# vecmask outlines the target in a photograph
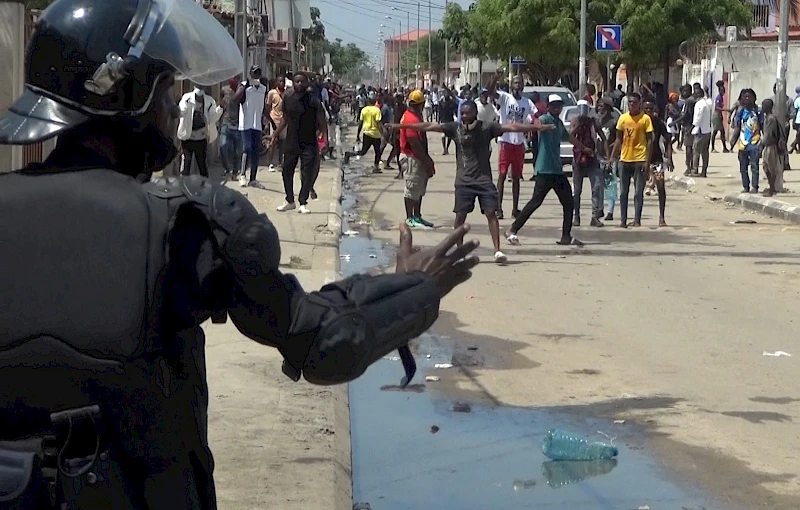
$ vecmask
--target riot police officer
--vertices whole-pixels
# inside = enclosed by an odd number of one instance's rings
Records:
[[[397,348],[404,354],[410,380],[414,367],[406,343],[430,327],[437,318],[440,298],[468,278],[478,259],[469,256],[478,242],[461,243],[467,228],[457,230],[435,249],[413,252],[409,230],[402,229],[397,274],[371,277],[360,274],[307,293],[293,276],[279,272],[280,248],[277,229],[239,193],[199,176],[151,179],[175,158],[173,137],[178,110],[172,92],[175,79],[187,79],[207,87],[237,75],[244,66],[236,45],[224,28],[192,0],[58,0],[42,13],[28,48],[25,92],[0,122],[0,143],[24,145],[59,136],[56,148],[46,161],[0,176],[0,257],[3,267],[0,342],[0,508],[120,509],[215,509],[213,462],[207,440],[207,392],[202,321],[231,319],[243,334],[282,353],[287,376],[317,384],[339,384],[358,378],[369,365]]]

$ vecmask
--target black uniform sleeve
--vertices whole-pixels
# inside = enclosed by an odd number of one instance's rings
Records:
[[[447,137],[452,138],[456,138],[459,124],[455,122],[448,122],[441,124],[442,131]]]
[[[358,275],[325,286],[318,291],[306,293],[293,275],[282,273],[279,268],[281,253],[277,231],[266,215],[260,214],[239,192],[213,184],[210,199],[199,205],[209,221],[210,229],[201,249],[191,251],[200,255],[192,262],[197,281],[194,301],[210,311],[198,318],[211,316],[219,323],[228,315],[243,334],[263,344],[278,348],[284,358],[284,372],[296,381],[302,376],[314,384],[337,384],[351,381],[364,373],[368,366],[392,351],[402,348],[429,328],[438,316],[440,296],[436,282],[423,273],[407,273],[373,276]]]

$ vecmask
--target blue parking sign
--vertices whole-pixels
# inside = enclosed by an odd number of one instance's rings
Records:
[[[622,50],[622,27],[619,25],[598,25],[596,28],[596,51],[603,51],[618,52]]]

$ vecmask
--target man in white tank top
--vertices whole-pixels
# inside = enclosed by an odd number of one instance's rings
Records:
[[[249,185],[258,188],[258,183],[256,179],[259,162],[263,124],[263,116],[266,97],[268,87],[261,80],[262,72],[259,66],[255,65],[250,68],[250,80],[242,83],[234,96],[233,103],[239,102],[241,106],[239,114],[239,124],[238,129],[242,135],[244,154],[242,160],[240,182],[241,186],[248,186],[248,181],[246,174],[246,163],[249,159],[250,168]]]

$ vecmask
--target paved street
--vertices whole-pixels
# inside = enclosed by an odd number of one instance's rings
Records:
[[[615,226],[575,228],[574,235],[586,243],[585,248],[555,246],[560,233],[561,210],[553,193],[520,233],[521,247],[502,246],[510,260],[507,266],[494,265],[486,220],[476,212],[468,218],[483,260],[471,280],[445,299],[436,332],[452,339],[455,363],[465,368],[441,372],[441,388],[454,398],[500,406],[547,406],[584,416],[627,420],[626,425],[644,427],[655,455],[682,478],[696,480],[730,508],[796,509],[800,507],[800,462],[796,439],[800,434],[800,385],[796,377],[800,355],[796,332],[798,288],[800,284],[800,226],[748,212],[705,197],[705,192],[668,188],[667,228],[657,229],[657,197],[646,197],[643,228],[623,230]],[[389,173],[361,179],[359,212],[372,220],[372,234],[393,248],[397,237],[397,224],[404,219],[402,182]],[[415,245],[434,245],[450,232],[452,223],[454,156],[434,156],[437,171],[423,203],[423,215],[440,228],[414,232]],[[736,180],[735,156],[715,154],[709,182],[720,188],[729,173]],[[800,190],[794,173],[788,172],[786,186]],[[794,357],[767,357],[761,353],[783,350]],[[531,196],[532,182],[523,183],[523,201]],[[431,148],[438,150],[438,137],[429,136]],[[506,196],[505,211],[510,211],[510,194]],[[583,200],[587,209],[590,198],[586,191]]]

